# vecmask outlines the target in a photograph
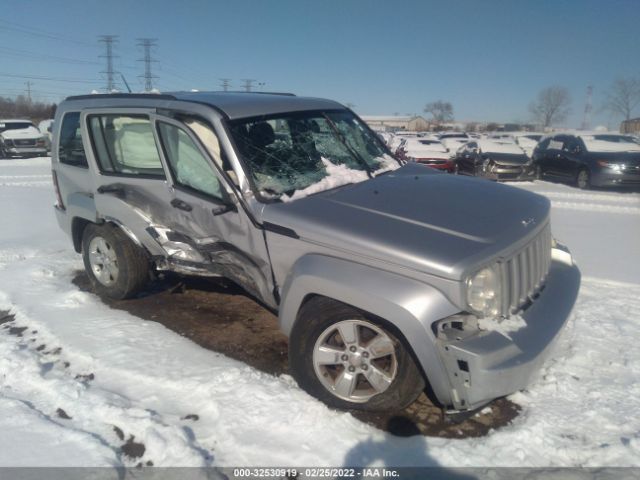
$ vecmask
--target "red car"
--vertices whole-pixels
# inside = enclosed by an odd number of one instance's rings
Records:
[[[396,151],[398,158],[408,161],[414,161],[437,169],[446,171],[450,173],[454,171],[454,163],[447,148],[439,141],[432,139],[418,137],[404,139]]]

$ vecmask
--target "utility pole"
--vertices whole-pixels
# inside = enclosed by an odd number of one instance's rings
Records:
[[[243,88],[244,88],[246,92],[250,92],[254,82],[256,82],[256,80],[252,79],[242,79],[244,83],[243,84]]]
[[[221,78],[221,86],[223,89],[223,91],[227,92],[229,88],[230,84],[230,79],[226,78]]]
[[[31,81],[27,81],[26,83],[25,81],[27,88],[27,100],[30,105],[32,103],[31,86],[33,85]]]
[[[583,120],[581,128],[583,130],[589,130],[591,121],[592,103],[592,99],[593,87],[588,85],[587,90],[587,95],[585,107]]]
[[[152,74],[151,64],[157,61],[151,57],[151,48],[157,46],[157,39],[149,38],[139,38],[137,45],[143,47],[144,53],[144,58],[137,61],[143,61],[145,66],[144,74],[139,76],[145,80],[145,92],[151,92],[153,89],[153,78],[158,78]]]
[[[99,37],[99,42],[105,44],[105,55],[100,55],[100,58],[106,58],[106,71],[100,72],[107,75],[107,81],[106,90],[108,94],[115,90],[115,86],[114,77],[115,73],[113,66],[113,46],[117,41],[118,36],[112,35],[103,35]]]

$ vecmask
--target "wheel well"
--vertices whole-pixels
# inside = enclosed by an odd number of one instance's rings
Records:
[[[90,224],[93,223],[88,220],[79,217],[75,217],[72,221],[72,237],[74,248],[77,253],[81,253],[82,249],[82,239],[85,228]]]
[[[293,328],[295,328],[298,322],[300,313],[304,305],[313,299],[320,298],[333,302],[347,306],[356,310],[379,326],[388,330],[401,341],[409,353],[420,372],[425,382],[425,393],[433,404],[442,408],[442,404],[438,401],[427,376],[411,345],[399,328],[390,321],[370,312],[358,307],[336,299],[320,294],[311,293],[306,295],[300,304]]]

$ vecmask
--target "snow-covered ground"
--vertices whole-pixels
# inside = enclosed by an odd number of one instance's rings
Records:
[[[570,187],[544,182],[520,185],[552,199],[555,236],[572,248],[585,276],[575,313],[537,381],[527,390],[511,397],[524,408],[512,424],[481,438],[459,440],[421,437],[397,438],[362,423],[348,414],[331,410],[301,391],[288,376],[274,377],[200,347],[164,327],[106,307],[92,295],[78,290],[71,282],[74,270],[82,268],[81,260],[57,226],[51,206],[54,200],[47,159],[0,161],[0,310],[11,310],[16,321],[0,326],[0,466],[130,465],[151,462],[155,465],[281,466],[342,465],[545,466],[640,466],[640,199],[640,195],[611,192],[580,192]],[[144,453],[135,460],[122,452],[127,442],[131,452]]]

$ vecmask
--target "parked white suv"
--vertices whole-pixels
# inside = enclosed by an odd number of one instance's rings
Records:
[[[11,119],[0,120],[0,158],[47,156],[47,151],[46,142],[45,138],[38,128],[29,120]]]

